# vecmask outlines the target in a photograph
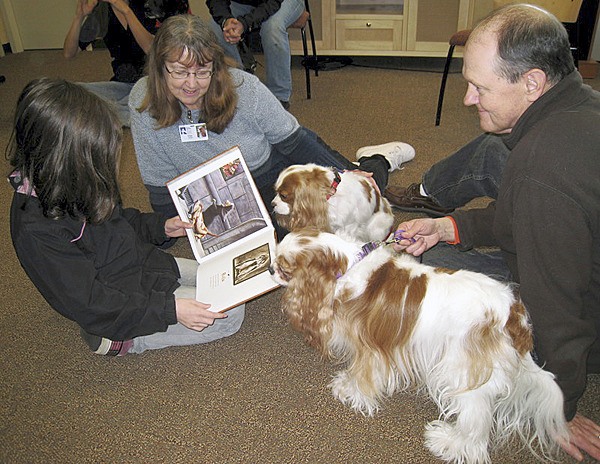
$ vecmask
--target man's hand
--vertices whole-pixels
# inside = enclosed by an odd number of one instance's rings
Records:
[[[564,451],[578,461],[582,461],[584,457],[581,450],[585,451],[594,459],[600,461],[600,426],[591,420],[577,413],[571,421],[567,423],[570,434],[570,443],[561,442],[560,445]]]
[[[408,240],[402,240],[393,245],[395,251],[404,251],[415,256],[419,256],[432,247],[441,241],[454,241],[454,227],[451,219],[447,218],[439,218],[435,219],[427,218],[422,218],[409,221],[400,224],[397,229],[402,231],[402,237]],[[409,240],[414,238],[414,241]]]
[[[225,21],[223,28],[223,34],[224,38],[228,43],[233,44],[237,44],[241,39],[244,32],[244,27],[241,22],[234,18],[230,18]]]

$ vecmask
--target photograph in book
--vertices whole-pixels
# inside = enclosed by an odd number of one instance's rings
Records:
[[[210,304],[212,311],[224,311],[277,287],[268,271],[275,248],[275,232],[268,212],[258,192],[248,168],[237,146],[168,182],[167,186],[180,216],[185,221],[194,225],[187,233],[195,257],[199,264],[197,282],[197,300]]]

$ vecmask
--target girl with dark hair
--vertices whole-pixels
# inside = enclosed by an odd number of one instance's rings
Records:
[[[52,308],[81,326],[81,335],[93,351],[99,354],[120,355],[171,346],[204,343],[236,333],[243,321],[244,306],[237,307],[224,314],[209,312],[209,305],[195,300],[196,261],[176,258],[156,248],[171,237],[185,236],[185,229],[193,226],[175,217],[168,219],[160,213],[142,213],[135,209],[122,207],[117,179],[122,133],[119,118],[101,99],[79,85],[58,79],[41,78],[30,82],[19,97],[14,120],[14,131],[9,150],[10,162],[14,169],[9,178],[15,192],[12,203],[10,220],[13,245],[24,270]]]

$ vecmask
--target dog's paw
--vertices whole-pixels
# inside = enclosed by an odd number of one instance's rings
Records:
[[[349,376],[347,372],[343,371],[337,373],[329,386],[332,390],[334,397],[357,412],[367,416],[372,416],[378,411],[379,405],[377,401],[371,397],[363,393],[360,389],[355,379]]]
[[[472,436],[460,433],[455,425],[450,424],[441,420],[436,420],[427,424],[425,434],[425,446],[437,457],[443,460],[457,464],[487,464],[491,462],[489,456],[487,445],[487,441],[478,440]]]

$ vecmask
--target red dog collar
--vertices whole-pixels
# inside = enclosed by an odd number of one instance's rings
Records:
[[[334,178],[331,185],[331,189],[330,193],[326,196],[327,200],[336,193],[338,185],[341,183],[341,177],[339,172],[336,168],[332,168],[332,170],[334,174]]]

